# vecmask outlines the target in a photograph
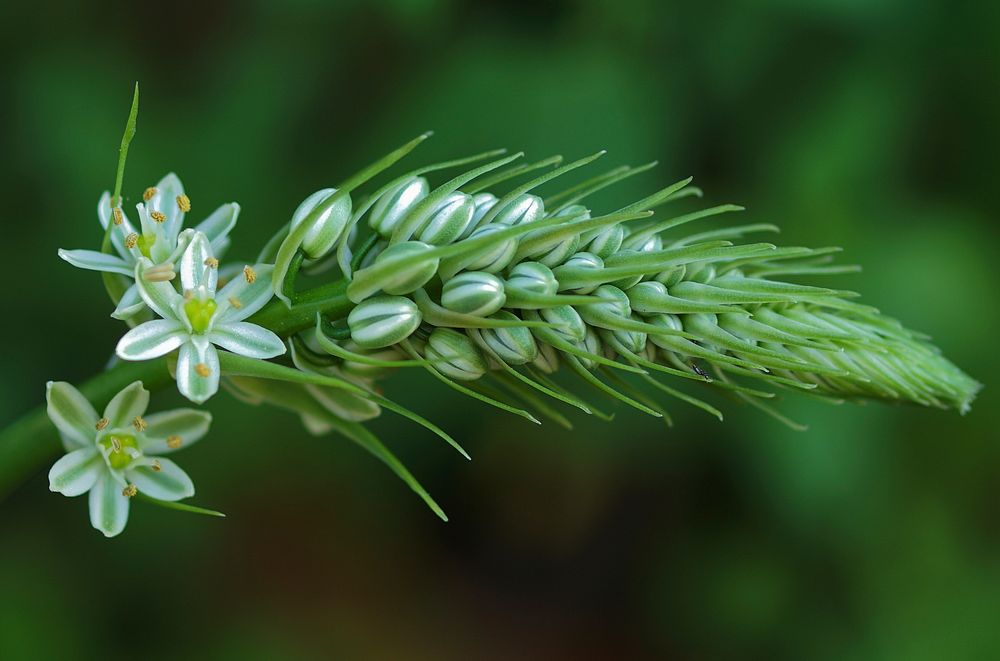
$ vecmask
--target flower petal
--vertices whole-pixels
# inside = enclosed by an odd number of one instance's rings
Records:
[[[207,433],[213,418],[208,411],[186,408],[157,413],[146,417],[147,427],[145,434],[145,442],[142,447],[143,452],[148,455],[159,455],[172,453],[181,448],[186,447],[199,440]]]
[[[111,317],[120,320],[126,320],[142,311],[147,306],[140,295],[138,287],[133,283],[124,293]]]
[[[148,202],[149,208],[164,214],[165,219],[162,225],[162,230],[167,242],[171,245],[175,242],[183,224],[184,214],[178,203],[177,198],[184,194],[183,185],[175,173],[169,173],[156,184],[156,193]]]
[[[127,386],[114,396],[105,409],[104,418],[108,419],[110,428],[128,426],[135,417],[140,416],[146,411],[149,401],[149,391],[144,388],[142,381],[135,381]]]
[[[89,505],[91,523],[94,528],[100,531],[107,537],[112,537],[121,533],[125,528],[128,518],[130,499],[122,494],[122,485],[114,479],[110,472],[103,471],[96,482],[90,490]]]
[[[215,347],[203,336],[191,336],[191,341],[186,343],[181,347],[176,368],[176,377],[179,391],[190,400],[198,404],[202,403],[214,395],[218,389],[220,370],[218,355]]]
[[[237,354],[249,357],[262,359],[271,358],[284,354],[286,349],[283,340],[271,331],[257,325],[246,322],[232,322],[219,325],[209,334],[209,340],[222,348]]]
[[[110,238],[117,252],[130,264],[134,261],[134,257],[129,249],[125,247],[124,242],[126,236],[134,231],[130,222],[122,209],[122,223],[111,231]],[[108,226],[112,221],[112,212],[110,204],[111,197],[109,192],[105,191],[102,195],[99,201],[97,210],[101,225],[103,229],[107,230]]]
[[[220,254],[219,248],[237,222],[238,215],[240,211],[240,205],[234,202],[222,205],[203,221],[197,225],[194,229],[205,234],[209,240],[216,255]]]
[[[175,309],[178,303],[182,298],[176,291],[169,281],[147,281],[143,275],[146,269],[153,266],[151,261],[144,258],[137,264],[134,275],[139,293],[142,299],[156,314],[165,319],[172,319],[176,317]]]
[[[155,460],[159,467],[158,472],[150,465],[143,465],[128,469],[126,473],[127,479],[138,488],[141,493],[160,500],[174,501],[193,496],[195,492],[193,483],[188,475],[171,460],[163,458]]]
[[[106,467],[103,458],[96,448],[92,446],[75,450],[61,457],[51,468],[48,475],[49,479],[49,487],[51,491],[61,493],[66,496],[73,497],[80,495],[90,490]]]
[[[165,320],[161,319],[146,322],[132,329],[121,338],[116,348],[117,355],[124,360],[136,361],[147,360],[164,355],[181,346],[189,336],[181,323],[175,320]]]
[[[204,234],[196,232],[181,257],[179,270],[182,291],[194,290],[204,286],[210,295],[214,295],[216,288],[218,268],[207,265],[206,261],[214,257],[209,240]]]
[[[241,274],[236,276],[222,288],[216,297],[218,308],[216,312],[218,321],[240,321],[247,318],[262,308],[272,297],[274,293],[271,281],[272,265],[259,264],[252,267],[257,276],[252,284]]]
[[[134,272],[128,263],[120,257],[91,250],[70,250],[58,249],[58,256],[78,268],[119,274],[134,278]]]
[[[75,447],[93,447],[96,434],[95,425],[99,419],[95,410],[88,400],[74,387],[66,382],[50,382],[47,385],[46,395],[48,416],[67,442]]]

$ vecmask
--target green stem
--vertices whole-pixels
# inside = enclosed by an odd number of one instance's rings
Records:
[[[31,410],[0,432],[0,501],[26,480],[55,458],[62,448],[55,428],[48,419],[46,408],[42,405]],[[249,319],[253,322],[263,326],[282,336],[287,336],[315,325],[317,312],[339,316],[346,314],[353,306],[346,295],[347,281],[337,281],[301,293],[291,310],[281,300],[274,300]],[[78,385],[79,390],[100,410],[120,390],[133,381],[141,380],[147,389],[152,391],[173,383],[167,368],[167,357],[154,360],[134,363],[122,362]]]

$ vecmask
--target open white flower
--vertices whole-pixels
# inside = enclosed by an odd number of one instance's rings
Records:
[[[143,195],[144,202],[135,205],[141,222],[137,230],[121,208],[112,209],[110,192],[105,191],[98,202],[98,214],[102,228],[106,231],[112,223],[110,238],[117,255],[90,250],[58,250],[59,257],[77,267],[134,277],[136,264],[144,257],[161,266],[157,277],[171,280],[174,276],[172,268],[195,232],[200,232],[209,237],[215,255],[221,255],[230,243],[228,235],[236,223],[240,208],[237,203],[223,204],[195,228],[182,231],[185,215],[191,208],[191,204],[178,177],[172,173],[163,177],[155,187],[148,188]],[[125,319],[139,312],[144,305],[137,288],[133,284],[124,294],[112,317]]]
[[[117,355],[124,360],[137,361],[153,359],[179,349],[176,370],[179,391],[193,402],[202,403],[217,392],[220,374],[217,346],[237,354],[260,359],[272,358],[285,353],[285,345],[277,335],[262,327],[243,321],[266,304],[274,293],[271,284],[271,265],[246,266],[242,275],[233,279],[217,293],[218,265],[207,236],[196,231],[182,254],[179,264],[182,296],[169,282],[155,281],[142,277],[145,270],[153,267],[153,263],[143,256],[136,265],[136,284],[142,300],[161,318],[143,323],[123,336],[116,347]]]
[[[149,402],[149,393],[139,380],[122,389],[110,402],[100,418],[86,397],[67,382],[48,382],[47,387],[48,415],[58,430],[67,453],[52,466],[49,473],[50,490],[71,497],[89,492],[90,519],[93,527],[109,538],[118,534],[125,528],[129,514],[130,498],[140,493],[159,500],[176,501],[194,495],[194,486],[189,476],[172,461],[162,456],[197,441],[207,432],[211,422],[210,413],[193,409],[178,409],[143,417]]]

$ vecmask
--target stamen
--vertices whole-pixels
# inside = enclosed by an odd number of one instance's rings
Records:
[[[143,196],[144,201],[148,202],[156,195],[158,191],[155,187],[149,187],[144,191]]]
[[[131,498],[135,497],[138,493],[137,487],[133,484],[128,484],[122,491],[122,495],[126,497]]]
[[[186,194],[182,194],[176,197],[176,202],[178,207],[181,211],[185,213],[190,212],[191,208],[191,203],[189,198]]]
[[[247,283],[251,284],[255,282],[256,278],[256,273],[253,268],[248,265],[244,267],[243,273]]]
[[[130,249],[135,248],[137,244],[139,237],[137,233],[133,232],[128,234],[125,238],[125,246]]]
[[[145,420],[141,416],[137,416],[133,419],[132,423],[137,432],[142,432],[146,430],[147,424]]]
[[[142,274],[143,279],[149,282],[162,282],[174,280],[176,274],[171,263],[164,263],[153,267],[147,268]]]
[[[219,260],[214,257],[209,257],[204,260],[204,264],[212,268],[218,268],[219,264]]]
[[[159,461],[160,460],[154,460],[153,464],[149,467],[155,472],[160,472],[162,469],[162,467]]]
[[[95,429],[100,431],[106,428],[110,422],[108,418],[101,418],[95,425]]]
[[[190,290],[185,290],[182,295],[185,300],[191,300],[193,297],[193,290],[188,289]]]
[[[243,306],[242,302],[235,296],[228,297],[228,301],[233,308],[237,310],[242,308]]]
[[[167,447],[171,449],[176,449],[182,446],[182,438],[178,435],[171,435],[167,437],[166,442]]]
[[[203,363],[197,363],[195,366],[195,372],[200,376],[204,378],[211,376],[211,371],[207,365]]]
[[[151,218],[158,223],[161,223],[165,221],[166,217],[163,213],[159,211],[154,210],[149,212]]]
[[[113,221],[114,225],[121,225],[124,220],[123,213],[120,207],[115,207],[112,209]]]
[[[120,452],[122,449],[122,445],[121,441],[118,437],[112,436],[111,439],[111,443],[112,447],[115,452]]]

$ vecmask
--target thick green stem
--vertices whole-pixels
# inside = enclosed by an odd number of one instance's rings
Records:
[[[43,404],[28,412],[0,432],[0,501],[55,457],[61,448],[57,432],[49,420]],[[339,316],[346,314],[353,306],[346,295],[347,281],[337,281],[302,293],[298,296],[296,305],[289,309],[281,300],[274,300],[249,319],[284,337],[314,325],[317,312]],[[122,362],[77,386],[99,411],[119,390],[136,380],[142,380],[147,390],[156,390],[172,382],[165,358],[135,363]]]

